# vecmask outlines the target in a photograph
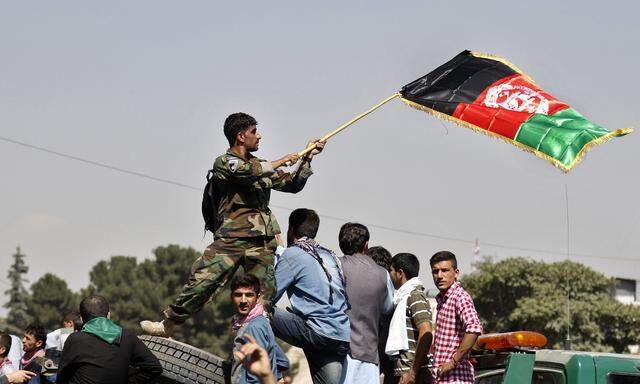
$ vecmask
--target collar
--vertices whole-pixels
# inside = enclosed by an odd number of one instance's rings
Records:
[[[444,294],[440,291],[436,297],[437,301],[442,302],[444,301],[453,295],[461,286],[459,282],[455,281]]]
[[[255,156],[250,153],[247,154],[249,155],[245,158],[234,152],[233,152],[230,147],[226,152],[227,155],[231,155],[232,156],[248,162],[249,161],[253,158],[255,158]],[[257,159],[260,161],[261,161],[261,159]]]

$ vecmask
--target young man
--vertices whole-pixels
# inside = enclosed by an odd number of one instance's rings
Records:
[[[339,231],[339,246],[344,255],[340,260],[343,268],[346,284],[346,291],[350,306],[347,312],[350,322],[350,351],[345,360],[343,383],[348,384],[367,384],[379,382],[380,373],[379,369],[378,342],[380,320],[384,314],[393,311],[393,286],[386,270],[379,266],[368,256],[364,254],[368,248],[369,232],[364,225],[356,223],[345,223]]]
[[[103,296],[93,295],[83,299],[80,304],[80,314],[84,324],[82,330],[71,334],[66,341],[58,367],[57,384],[78,384],[85,383],[100,384],[123,383],[151,383],[162,373],[162,367],[158,360],[136,335],[122,328],[110,320],[109,304]]]
[[[287,237],[288,247],[278,261],[275,270],[277,289],[273,305],[287,292],[293,310],[288,311],[277,308],[273,311],[271,322],[275,335],[290,344],[302,348],[308,361],[313,384],[339,384],[343,363],[349,348],[350,332],[349,320],[345,312],[348,306],[340,261],[333,252],[321,246],[314,240],[319,227],[319,216],[311,209],[296,209],[290,215]]]
[[[62,351],[65,342],[69,335],[74,332],[74,321],[77,316],[77,312],[71,312],[64,316],[62,323],[62,328],[57,329],[47,334],[46,345],[46,350],[53,349]]]
[[[278,368],[283,365],[288,370],[288,360],[276,342],[269,320],[265,316],[264,307],[260,302],[261,288],[259,279],[251,273],[234,277],[230,284],[231,298],[235,311],[232,321],[232,329],[234,333],[234,352],[239,351],[248,340],[247,336],[251,336],[268,354],[274,377],[281,378]],[[240,359],[234,359],[231,372],[231,384],[260,383],[260,378],[247,371],[242,365]]]
[[[24,370],[33,372],[37,375],[28,382],[32,384],[37,384],[41,382],[43,377],[40,374],[42,370],[44,355],[45,357],[46,330],[42,326],[36,325],[29,325],[25,330],[22,341],[23,345],[24,354],[20,362],[20,370]]]
[[[224,133],[230,146],[226,153],[215,159],[212,172],[215,199],[217,207],[215,225],[210,229],[214,234],[214,242],[207,247],[203,254],[192,266],[192,272],[180,295],[164,312],[165,318],[162,322],[144,321],[140,323],[144,333],[159,336],[169,336],[176,325],[181,324],[201,309],[210,298],[217,295],[241,266],[245,273],[251,273],[262,279],[265,299],[270,298],[274,291],[273,268],[276,245],[275,236],[281,232],[276,219],[268,206],[271,190],[294,193],[301,191],[312,172],[310,165],[312,158],[324,148],[324,142],[314,141],[308,143],[316,148],[305,157],[295,173],[288,173],[277,169],[284,165],[298,162],[297,153],[289,154],[276,161],[267,161],[251,155],[258,150],[261,136],[257,131],[257,121],[245,113],[236,113],[229,116],[224,123]]]
[[[6,375],[10,373],[15,372],[17,369],[12,363],[8,357],[9,352],[11,348],[12,343],[12,339],[10,335],[6,334],[0,334],[0,375]]]
[[[385,378],[385,382],[402,384],[425,383],[429,382],[430,374],[421,368],[428,362],[428,353],[433,337],[433,330],[431,322],[432,315],[430,306],[425,296],[423,284],[418,276],[420,265],[416,256],[409,253],[399,253],[392,258],[390,269],[390,276],[396,289],[394,300],[396,307],[390,324],[388,337],[385,352],[394,360],[394,378],[389,381]]]
[[[394,363],[385,352],[386,344],[389,332],[389,327],[393,313],[391,312],[383,315],[379,323],[378,350],[380,373],[383,374],[386,382],[390,382],[390,379],[394,377]],[[381,246],[375,246],[367,249],[364,253],[368,256],[378,265],[385,269],[389,273],[392,257],[391,253],[385,248]],[[392,299],[395,292],[392,291]],[[393,285],[391,287],[393,291]]]
[[[435,360],[434,377],[436,383],[459,383],[472,384],[474,380],[474,374],[472,365],[468,359],[468,354],[482,331],[482,327],[477,315],[471,296],[466,292],[456,280],[459,274],[455,255],[448,251],[441,251],[431,257],[430,262],[433,280],[440,293],[435,297],[438,302],[435,341]]]

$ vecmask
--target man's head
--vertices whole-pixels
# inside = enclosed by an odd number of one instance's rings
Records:
[[[71,312],[67,314],[64,317],[62,322],[63,328],[74,328],[74,320],[77,316],[78,314],[75,312]]]
[[[291,213],[289,217],[287,236],[288,247],[294,244],[295,240],[303,237],[307,237],[311,239],[314,239],[317,233],[319,226],[319,217],[316,212],[310,209],[302,208],[298,208]]]
[[[456,257],[452,252],[446,251],[440,251],[433,255],[430,260],[430,264],[434,283],[440,292],[446,292],[454,283],[459,274]]]
[[[32,324],[27,327],[24,332],[23,341],[23,349],[25,353],[33,352],[38,350],[44,348],[46,343],[46,332],[44,327],[38,325]]]
[[[395,288],[399,288],[410,279],[418,276],[420,267],[418,259],[415,255],[408,253],[399,253],[394,256],[391,261],[390,272],[390,276]]]
[[[12,342],[11,336],[9,334],[3,333],[1,334],[0,335],[0,359],[6,358],[11,348]]]
[[[369,232],[366,226],[358,223],[353,223],[349,222],[342,226],[339,232],[339,245],[342,252],[346,255],[352,255],[356,253],[364,253],[367,249],[370,236]]]
[[[369,256],[380,266],[389,271],[391,263],[392,257],[391,253],[385,248],[381,246],[376,246],[374,247],[368,248],[365,254]]]
[[[254,274],[244,274],[233,278],[230,284],[231,297],[236,313],[242,316],[246,316],[256,305],[260,297],[261,286],[260,281]]]
[[[105,298],[101,296],[97,295],[91,295],[84,298],[81,302],[79,308],[81,317],[83,322],[86,323],[91,320],[98,317],[110,317],[109,304]]]
[[[229,115],[225,121],[224,126],[224,133],[231,147],[238,145],[243,146],[250,152],[257,151],[259,146],[259,141],[261,137],[257,132],[257,122],[251,115],[240,112]]]

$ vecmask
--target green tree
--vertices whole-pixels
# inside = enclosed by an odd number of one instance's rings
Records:
[[[581,264],[567,261],[552,263],[546,263],[520,258],[511,258],[496,263],[486,260],[476,264],[476,271],[462,277],[462,283],[474,298],[476,307],[485,327],[485,332],[502,332],[516,330],[529,330],[541,332],[547,336],[550,347],[561,347],[569,324],[573,348],[585,350],[624,352],[628,345],[640,343],[640,308],[619,303],[609,293],[614,281]],[[570,309],[567,317],[567,303]]]
[[[61,327],[62,319],[67,313],[77,310],[78,302],[77,297],[68,287],[66,281],[51,273],[47,273],[31,285],[31,294],[28,301],[28,306],[27,313],[35,321],[49,330],[53,330]]]
[[[24,276],[28,271],[28,267],[24,261],[25,255],[21,253],[19,245],[13,255],[13,263],[9,268],[7,275],[10,287],[5,293],[8,297],[8,302],[3,306],[9,310],[6,321],[10,332],[19,333],[30,323],[31,319],[27,312],[27,303],[29,296],[24,286],[27,281]]]
[[[113,319],[124,327],[134,331],[139,331],[138,322],[143,319],[159,319],[162,315],[161,311],[169,305],[181,291],[183,285],[187,280],[192,264],[200,254],[192,248],[185,248],[174,244],[154,249],[154,259],[138,263],[135,257],[113,256],[107,261],[101,261],[93,267],[90,273],[90,285],[82,292],[83,296],[94,293],[102,295],[109,300]],[[224,292],[211,303],[207,304],[203,310],[176,330],[173,337],[179,340],[224,357],[228,354],[229,326],[232,309],[228,292]]]

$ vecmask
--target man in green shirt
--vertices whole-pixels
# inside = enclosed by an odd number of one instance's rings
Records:
[[[315,149],[302,159],[296,171],[291,173],[278,169],[285,165],[295,164],[300,159],[295,152],[274,161],[262,160],[251,154],[258,150],[261,136],[257,131],[257,121],[245,113],[234,113],[227,118],[224,125],[224,133],[231,147],[215,160],[211,173],[213,180],[214,195],[216,200],[215,225],[211,228],[214,233],[214,242],[207,247],[201,257],[196,260],[192,267],[191,274],[181,293],[171,305],[164,311],[165,319],[161,322],[144,321],[140,323],[144,333],[159,336],[169,336],[175,326],[182,323],[201,309],[208,300],[219,293],[241,266],[245,273],[252,273],[262,281],[264,299],[267,304],[275,290],[273,274],[275,252],[277,245],[276,238],[281,232],[275,217],[268,206],[272,189],[284,192],[294,193],[301,192],[312,172],[310,165],[312,158],[324,149],[324,143],[316,140],[311,141],[308,146],[315,145]]]

